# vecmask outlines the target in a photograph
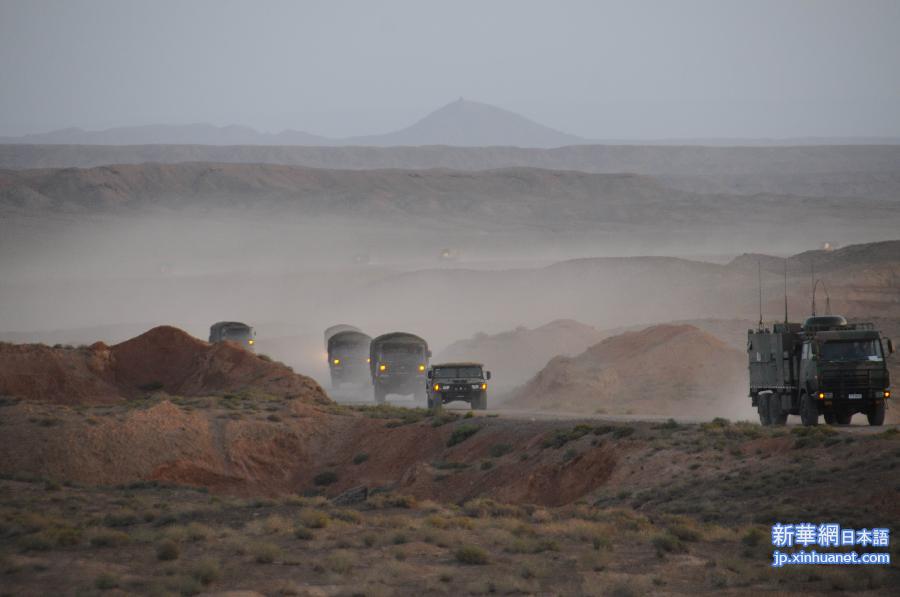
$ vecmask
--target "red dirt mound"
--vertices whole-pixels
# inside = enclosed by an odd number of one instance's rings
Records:
[[[741,394],[746,390],[746,360],[743,354],[714,337],[690,325],[659,325],[637,332],[626,333],[606,339],[575,358],[556,357],[526,385],[515,391],[509,404],[517,407],[582,412],[602,412],[627,414],[690,415],[732,414],[739,411]]]
[[[109,347],[102,343],[79,349],[52,348],[41,345],[0,344],[0,394],[67,404],[112,403],[143,395],[149,391],[162,390],[172,395],[195,396],[251,390],[282,397],[293,397],[312,402],[326,403],[330,402],[320,387],[312,379],[297,374],[281,363],[271,362],[230,343],[207,344],[176,328],[162,325],[126,342]]]

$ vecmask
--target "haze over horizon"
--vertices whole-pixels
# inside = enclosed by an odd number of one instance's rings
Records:
[[[566,3],[562,6],[530,2],[458,3],[438,5],[404,1],[378,4],[343,2],[318,3],[268,2],[265,12],[249,2],[140,3],[101,1],[88,3],[0,1],[0,136],[16,136],[72,127],[90,130],[156,124],[245,125],[264,132],[294,130],[332,138],[377,135],[405,127],[459,96],[507,109],[562,133],[600,140],[855,138],[900,138],[900,42],[900,4],[892,2],[722,2]]]

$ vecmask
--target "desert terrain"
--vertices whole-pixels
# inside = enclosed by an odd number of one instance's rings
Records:
[[[746,330],[784,320],[801,321],[812,312],[811,280],[818,279],[817,308],[867,322],[900,341],[900,154],[894,145],[751,147],[601,145],[582,139],[556,148],[553,131],[522,129],[549,141],[528,146],[471,146],[440,131],[470,132],[486,112],[464,104],[365,147],[283,134],[281,146],[244,130],[197,128],[69,133],[0,145],[0,569],[4,594],[48,594],[66,583],[73,594],[220,594],[234,591],[291,595],[549,594],[588,595],[807,593],[893,594],[900,583],[896,566],[771,569],[770,527],[775,522],[839,520],[842,525],[897,527],[898,410],[890,403],[884,427],[869,427],[861,414],[849,425],[762,427],[748,396]],[[373,336],[402,329],[426,338],[432,361],[477,361],[493,372],[486,412],[455,402],[436,412],[418,408],[408,396],[390,395],[386,405],[374,406],[371,386],[331,389],[322,330],[337,323],[353,324]],[[256,328],[255,352],[205,339],[212,322],[241,320]],[[900,354],[886,360],[894,380],[900,379]],[[119,144],[148,138],[173,144]],[[213,137],[239,142],[180,143]],[[447,144],[415,146],[433,138]]]

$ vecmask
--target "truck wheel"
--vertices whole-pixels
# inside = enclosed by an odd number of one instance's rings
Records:
[[[885,400],[878,400],[867,413],[868,422],[870,426],[883,426],[885,415]]]
[[[835,422],[839,425],[849,425],[852,420],[853,413],[835,413]]]
[[[374,399],[376,404],[384,404],[385,400],[386,394],[383,389],[376,385],[374,388]]]
[[[782,409],[780,396],[774,394],[769,397],[768,401],[769,424],[772,425],[782,426],[786,424],[788,413]]]
[[[803,426],[814,426],[818,424],[818,418],[819,416],[818,407],[813,398],[808,394],[805,393],[801,395],[800,402],[800,412],[801,422]]]
[[[832,425],[836,424],[837,420],[835,413],[826,411],[826,412],[822,414],[826,424]]]
[[[766,426],[770,425],[769,394],[760,394],[757,399],[757,408],[761,425]]]

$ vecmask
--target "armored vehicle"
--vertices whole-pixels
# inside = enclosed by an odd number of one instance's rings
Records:
[[[468,402],[473,410],[485,410],[487,406],[487,382],[491,377],[490,371],[485,371],[481,363],[446,363],[433,365],[428,369],[427,376],[428,382],[427,405],[429,409],[441,407],[443,404],[455,401],[463,401]]]
[[[395,332],[379,336],[372,340],[369,348],[370,370],[376,404],[384,403],[387,394],[413,395],[417,401],[424,402],[426,397],[426,371],[431,353],[425,340],[413,334],[401,332]]]
[[[821,414],[828,424],[849,424],[855,413],[865,413],[869,424],[875,426],[883,424],[887,399],[891,397],[889,372],[885,360],[894,350],[890,339],[885,338],[869,323],[850,324],[842,316],[811,316],[803,323],[776,323],[771,331],[762,327],[748,331],[748,345],[751,400],[763,425],[784,425],[789,414],[799,415],[804,426],[816,425]]]
[[[370,378],[369,369],[369,352],[371,337],[359,331],[347,330],[338,332],[330,336],[327,341],[328,360],[332,387],[336,389],[343,383],[368,383]]]
[[[255,343],[256,331],[250,326],[241,322],[232,322],[224,321],[213,324],[210,329],[209,340],[210,343],[225,341],[231,341],[237,343],[247,350],[255,351]]]

